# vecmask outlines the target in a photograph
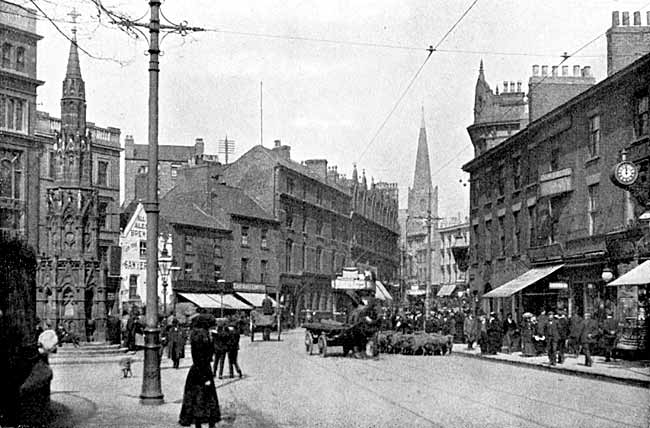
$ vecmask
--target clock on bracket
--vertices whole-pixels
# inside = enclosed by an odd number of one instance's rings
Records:
[[[639,175],[638,167],[633,163],[629,161],[623,161],[616,164],[613,169],[611,176],[612,180],[614,184],[620,187],[628,187],[635,183]]]

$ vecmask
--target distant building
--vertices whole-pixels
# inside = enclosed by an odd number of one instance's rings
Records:
[[[218,162],[217,156],[204,154],[205,144],[202,138],[196,138],[194,146],[174,145],[159,145],[159,160],[158,179],[159,195],[162,196],[170,190],[176,183],[181,168],[194,165],[203,161],[210,162]],[[148,167],[148,144],[135,144],[133,136],[127,135],[125,139],[125,174],[124,207],[136,199],[136,176],[146,174]]]
[[[484,310],[498,310],[520,315],[526,311],[537,313],[544,308],[565,308],[570,314],[590,312],[602,315],[606,309],[615,309],[616,287],[606,287],[603,272],[613,270],[616,276],[629,269],[635,258],[648,256],[647,251],[634,243],[633,236],[640,237],[636,219],[645,207],[635,206],[627,193],[614,187],[609,177],[613,165],[619,161],[622,148],[639,147],[648,137],[648,89],[650,74],[650,45],[634,42],[650,35],[650,24],[641,26],[639,13],[635,12],[635,26],[630,28],[628,13],[621,30],[616,11],[608,35],[608,70],[619,70],[595,85],[589,67],[575,66],[571,76],[568,67],[549,71],[534,66],[529,89],[530,123],[516,133],[489,147],[484,147],[484,140],[469,128],[469,133],[476,150],[476,157],[462,168],[470,174],[470,287],[479,297],[484,296]],[[641,180],[647,180],[647,166],[641,165]]]
[[[469,242],[470,236],[468,219],[453,218],[446,221],[440,222],[437,230],[440,238],[440,252],[434,256],[439,258],[440,274],[440,285],[437,293],[437,297],[455,297],[459,292],[462,293],[467,290],[467,278]]]
[[[40,152],[43,141],[35,136],[36,118],[36,104],[37,88],[44,83],[37,79],[37,43],[41,38],[36,32],[36,13],[7,2],[0,2],[0,47],[2,56],[0,64],[0,130],[0,232],[13,236],[20,236],[37,252],[39,243],[39,218],[40,202],[38,173]]]

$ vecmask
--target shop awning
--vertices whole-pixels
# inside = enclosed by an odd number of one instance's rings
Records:
[[[437,294],[438,297],[447,297],[451,295],[454,291],[456,288],[456,284],[446,284],[441,287]]]
[[[375,281],[376,288],[375,293],[375,297],[380,300],[388,301],[389,300],[393,300],[392,296],[390,294],[385,287],[380,281]]]
[[[608,284],[608,286],[631,285],[641,285],[650,284],[650,260],[644,262],[618,278]]]
[[[555,265],[536,268],[531,269],[518,277],[489,292],[482,297],[484,298],[502,298],[509,297],[524,289],[525,288],[550,275],[564,266],[563,263],[559,265]]]
[[[209,309],[222,309],[222,300],[224,309],[243,310],[251,310],[254,306],[244,303],[230,294],[223,294],[223,301],[221,294],[203,293],[178,293],[180,296],[185,298],[199,307]]]
[[[258,293],[236,292],[238,293],[234,293],[253,306],[258,307],[262,307],[262,303],[266,294]],[[277,305],[275,300],[269,296],[270,299],[273,303],[273,308]]]

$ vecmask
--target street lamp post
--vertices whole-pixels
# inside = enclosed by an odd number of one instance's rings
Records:
[[[162,280],[163,294],[163,316],[167,317],[167,292],[168,280],[172,263],[172,259],[167,249],[165,241],[159,262],[159,267]]]

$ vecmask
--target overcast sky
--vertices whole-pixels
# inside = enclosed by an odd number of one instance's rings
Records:
[[[182,36],[171,34],[162,41],[160,85],[160,144],[192,144],[197,136],[205,139],[207,153],[217,153],[217,141],[226,137],[236,140],[236,157],[260,142],[260,80],[264,88],[264,144],[269,148],[276,138],[292,147],[292,159],[325,158],[349,177],[355,162],[371,179],[399,183],[401,206],[405,201],[408,187],[412,185],[418,132],[424,107],[434,184],[440,187],[440,215],[449,216],[468,213],[468,188],[458,181],[467,179],[460,167],[474,156],[466,129],[472,122],[474,91],[480,59],[484,60],[486,77],[493,88],[505,80],[528,82],[533,64],[559,65],[563,51],[572,53],[596,37],[603,35],[564,64],[590,65],[598,81],[606,76],[606,42],[604,33],[611,24],[611,11],[649,10],[649,1],[579,0],[479,0],[432,57],[375,140],[361,155],[427,56],[426,48],[437,43],[474,0],[339,0],[317,1],[277,0],[165,0],[161,10],[172,22],[188,21],[189,25],[220,30]],[[105,16],[97,23],[97,12],[90,0],[39,0],[39,4],[66,33],[71,31],[69,12],[74,5],[80,11],[78,45],[100,60],[81,53],[81,66],[87,93],[87,119],[101,126],[114,126],[144,145],[147,141],[147,106],[148,88],[146,40],[134,40],[110,25]],[[40,20],[38,30],[45,38],[39,42],[38,77],[46,82],[39,90],[38,108],[58,117],[60,111],[61,82],[64,76],[69,43],[47,20]],[[406,46],[417,49],[398,49],[248,36],[231,32],[276,35]],[[105,0],[104,5],[134,17],[147,16],[147,1]]]

